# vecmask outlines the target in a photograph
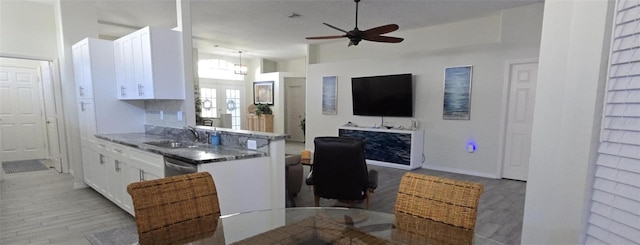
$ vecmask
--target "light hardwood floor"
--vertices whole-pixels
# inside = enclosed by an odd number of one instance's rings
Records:
[[[94,233],[128,225],[135,224],[135,219],[98,193],[89,188],[74,190],[72,184],[73,177],[68,174],[60,174],[53,170],[6,174],[5,180],[0,182],[0,244],[6,245],[21,244],[91,244],[85,237]]]
[[[72,175],[62,174],[49,170],[5,175],[5,180],[0,183],[0,244],[89,244],[85,237],[95,233],[134,224],[135,219],[90,188],[74,190],[72,186]],[[504,244],[520,244],[525,191],[526,183],[517,181],[491,179],[419,169],[414,172],[482,183],[486,190],[481,197],[476,232],[483,236]],[[371,201],[370,210],[392,213],[400,178],[407,171],[381,167],[372,166],[368,167],[379,171],[379,185]],[[301,191],[295,199],[298,206],[313,206],[312,190],[303,184]],[[331,206],[334,202],[330,200],[321,200],[321,206]],[[309,168],[305,167],[305,177]]]
[[[520,244],[526,186],[526,182],[502,179],[493,179],[422,169],[417,169],[412,172],[480,183],[484,184],[484,192],[480,198],[476,228],[476,233],[502,244],[515,245]],[[408,171],[384,167],[369,165],[369,169],[377,170],[379,174],[378,186],[370,201],[370,210],[393,213],[401,176]],[[314,206],[312,189],[303,183],[300,193],[294,199],[297,206]],[[331,206],[335,204],[334,200],[321,199],[320,206]],[[304,176],[308,175],[309,167],[305,167]]]

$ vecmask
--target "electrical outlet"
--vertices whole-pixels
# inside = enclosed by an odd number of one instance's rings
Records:
[[[247,148],[251,150],[256,150],[257,148],[257,144],[256,140],[247,140]]]
[[[164,119],[164,115],[163,111],[160,111],[160,120],[163,120]]]

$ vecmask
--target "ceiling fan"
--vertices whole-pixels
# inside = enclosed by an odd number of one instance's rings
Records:
[[[350,39],[348,46],[352,46],[358,45],[360,41],[364,40],[376,42],[393,43],[398,43],[403,41],[403,38],[384,36],[380,35],[388,33],[398,30],[399,26],[396,24],[390,24],[377,27],[362,31],[358,29],[358,4],[361,0],[354,0],[356,4],[356,15],[355,28],[350,31],[346,31],[331,25],[327,23],[322,23],[329,27],[342,32],[346,34],[343,35],[327,36],[307,37],[305,38],[310,40],[325,39],[330,39],[341,38],[346,37]]]

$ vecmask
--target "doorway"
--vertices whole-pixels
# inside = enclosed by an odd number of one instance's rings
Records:
[[[199,88],[200,93],[201,109],[202,107],[201,116],[205,119],[218,121],[212,126],[227,128],[238,129],[238,130],[242,128],[242,101],[244,101],[244,86],[234,81],[212,81],[208,79],[201,78]]]
[[[285,133],[290,135],[290,141],[301,142],[305,142],[305,134],[302,128],[303,122],[306,124],[305,112],[306,90],[306,78],[285,78],[284,81],[286,86],[285,91],[286,108],[285,113]]]
[[[538,62],[533,60],[513,62],[508,64],[508,101],[506,104],[506,115],[505,134],[503,152],[502,178],[505,178],[526,181],[528,176],[529,160],[531,149],[531,134],[535,101],[536,86],[537,80]]]
[[[57,72],[57,67],[53,61],[47,61],[16,58],[0,57],[0,152],[3,161],[14,161],[38,159],[43,159],[44,164],[54,168],[59,172],[63,172],[63,153],[64,146],[61,135],[62,131],[62,109],[59,77]]]

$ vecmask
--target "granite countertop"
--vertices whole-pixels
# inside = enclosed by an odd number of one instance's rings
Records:
[[[201,126],[196,126],[196,128],[207,131],[211,131],[216,130],[220,132],[224,132],[230,135],[235,135],[254,138],[255,139],[278,140],[282,140],[289,139],[290,135],[286,134],[282,134],[266,132],[262,132],[245,130],[239,130],[224,128],[217,127]]]
[[[195,148],[165,148],[147,144],[144,142],[173,141],[177,140],[171,137],[151,134],[139,133],[121,133],[117,134],[99,134],[94,136],[97,138],[155,153],[168,157],[174,158],[195,164],[201,164],[215,162],[228,161],[235,160],[258,157],[269,156],[264,152],[228,147],[221,145],[216,146],[203,143],[197,143]]]

